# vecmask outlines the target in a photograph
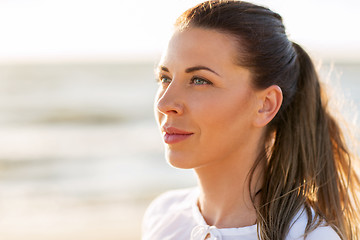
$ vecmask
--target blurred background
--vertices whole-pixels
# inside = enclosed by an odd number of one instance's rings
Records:
[[[127,240],[140,239],[141,231],[141,220],[146,207],[155,196],[168,189],[192,186],[196,184],[192,171],[175,169],[169,166],[164,159],[162,143],[153,116],[153,98],[157,87],[153,70],[171,33],[172,24],[183,11],[202,1],[172,0],[135,1],[111,0],[0,0],[0,239],[13,240],[97,239],[108,240],[123,239]],[[341,91],[348,100],[343,109],[354,120],[360,105],[360,33],[357,29],[360,17],[357,11],[360,5],[356,0],[334,1],[286,0],[256,0],[255,2],[269,7],[283,16],[290,38],[303,45],[311,54],[321,69],[321,75],[337,92]]]

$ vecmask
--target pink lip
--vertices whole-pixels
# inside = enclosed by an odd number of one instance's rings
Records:
[[[164,136],[163,136],[165,144],[172,144],[177,143],[186,139],[190,137],[193,133],[185,131],[172,127],[165,127],[163,128]]]

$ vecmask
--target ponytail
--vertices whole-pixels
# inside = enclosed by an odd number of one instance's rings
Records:
[[[309,218],[306,228],[305,237],[315,228],[326,221],[343,239],[358,239],[359,227],[359,213],[356,212],[355,208],[359,202],[356,191],[360,183],[355,171],[351,166],[351,155],[346,147],[345,140],[338,125],[327,109],[326,97],[321,88],[318,76],[311,60],[307,53],[298,44],[292,43],[297,55],[296,64],[298,69],[297,90],[289,104],[271,124],[271,129],[275,132],[274,142],[271,147],[267,170],[265,173],[262,200],[263,205],[259,209],[260,222],[264,231],[260,232],[262,239],[284,239],[290,226],[290,221],[303,206]]]

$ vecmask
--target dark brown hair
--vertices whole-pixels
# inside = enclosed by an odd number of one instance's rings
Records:
[[[268,126],[266,142],[271,143],[266,150],[267,154],[259,156],[252,170],[251,177],[257,165],[266,164],[261,195],[261,203],[257,206],[259,234],[262,240],[284,239],[288,232],[292,220],[301,209],[305,209],[308,217],[308,221],[305,231],[305,236],[322,223],[331,225],[342,239],[359,239],[359,213],[357,209],[359,202],[357,194],[360,184],[359,179],[351,165],[352,156],[348,150],[344,138],[336,120],[332,117],[328,110],[326,96],[320,85],[319,79],[311,59],[308,55],[299,45],[288,40],[281,16],[267,8],[241,1],[208,1],[198,5],[182,14],[177,20],[175,25],[180,31],[190,27],[196,27],[215,30],[234,36],[239,45],[239,51],[236,63],[251,70],[253,77],[254,88],[263,89],[273,85],[278,85],[283,93],[283,103],[278,113]]]

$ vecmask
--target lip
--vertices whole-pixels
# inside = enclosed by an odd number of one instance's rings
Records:
[[[163,130],[163,138],[165,143],[168,144],[174,144],[185,140],[194,134],[192,132],[188,132],[174,127],[165,127],[164,125]]]

